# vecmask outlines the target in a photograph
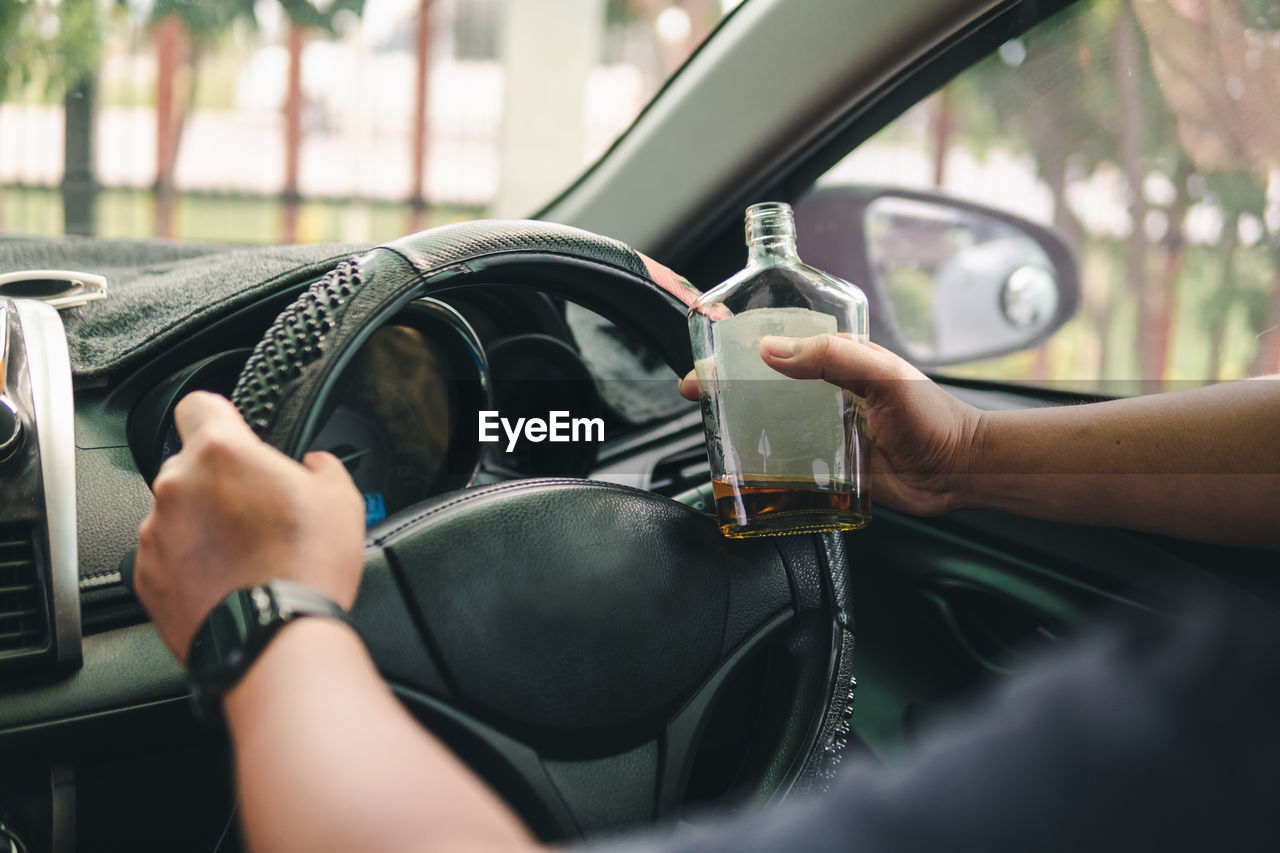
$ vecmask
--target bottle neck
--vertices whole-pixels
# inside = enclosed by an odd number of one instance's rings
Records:
[[[798,261],[794,216],[789,205],[781,203],[764,203],[748,207],[746,214],[746,237],[749,264],[759,266]]]
[[[795,262],[799,260],[795,238],[788,239],[762,239],[748,243],[748,263],[757,266],[771,265],[786,262]]]

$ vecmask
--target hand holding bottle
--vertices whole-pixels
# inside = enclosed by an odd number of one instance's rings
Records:
[[[820,335],[807,338],[765,337],[760,345],[761,358],[769,367],[792,379],[822,379],[862,398],[870,456],[870,471],[874,500],[890,507],[920,515],[934,515],[960,508],[965,502],[967,475],[979,449],[983,412],[954,398],[909,363],[880,346],[833,335]],[[698,400],[698,383],[692,371],[680,384],[680,394],[691,400]]]

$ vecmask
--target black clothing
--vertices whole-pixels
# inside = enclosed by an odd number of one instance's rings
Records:
[[[1156,617],[1093,635],[1045,659],[1038,668],[1010,679],[986,701],[924,736],[903,765],[890,768],[864,761],[849,767],[828,794],[659,840],[623,845],[618,852],[701,853],[705,851],[1017,851],[1280,850],[1280,614],[1259,605],[1201,604],[1181,618]]]

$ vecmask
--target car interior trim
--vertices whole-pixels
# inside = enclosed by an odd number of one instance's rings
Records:
[[[67,667],[78,666],[82,660],[79,586],[73,383],[68,348],[61,318],[56,309],[42,302],[23,299],[14,302],[23,329],[36,423],[35,435],[41,462],[49,552],[52,630],[58,665]]]
[[[57,732],[81,722],[108,716],[128,717],[134,711],[168,701],[179,701],[184,707],[189,700],[185,669],[174,660],[151,624],[127,625],[84,638],[85,666],[64,679],[28,682],[18,691],[9,693],[0,705],[0,756],[23,741],[20,735],[39,729]],[[198,726],[185,706],[183,714],[192,727]]]
[[[701,411],[694,410],[660,422],[653,427],[639,430],[604,446],[597,460],[597,465],[590,473],[589,478],[649,490],[658,465],[673,454],[688,448],[699,448],[705,444]]]
[[[459,344],[464,348],[475,370],[475,380],[479,389],[479,396],[486,408],[493,408],[493,378],[484,346],[475,330],[463,314],[447,302],[429,297],[424,297],[409,303],[404,312],[406,322],[412,325],[417,321],[425,330],[436,331],[443,329],[451,341]],[[482,465],[481,453],[475,449],[462,485],[468,486],[475,485]]]

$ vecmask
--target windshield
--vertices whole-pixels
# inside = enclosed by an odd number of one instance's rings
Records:
[[[0,9],[0,233],[172,239],[224,243],[364,242],[385,240],[447,222],[479,217],[525,216],[536,210],[604,152],[737,0],[215,0],[17,0]]]

